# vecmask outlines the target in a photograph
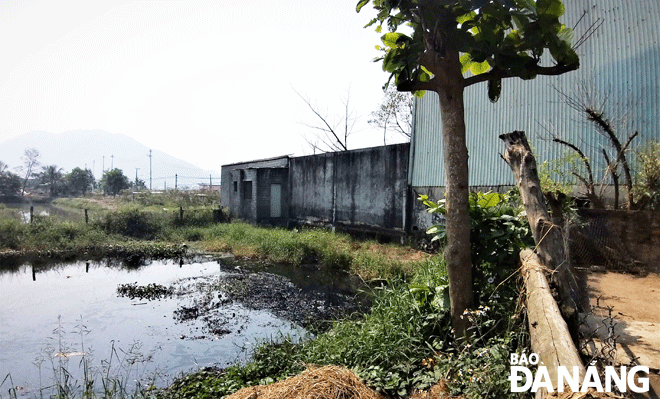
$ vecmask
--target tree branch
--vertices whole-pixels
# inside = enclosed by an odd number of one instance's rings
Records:
[[[553,137],[553,141],[567,146],[577,152],[580,157],[583,161],[587,170],[588,174],[588,181],[582,178],[575,173],[574,174],[583,181],[587,189],[590,194],[594,194],[594,183],[592,171],[589,160],[579,148],[571,143],[565,141],[557,137]]]
[[[294,89],[294,91],[307,105],[310,109],[322,122],[326,126],[327,130],[323,128],[315,127],[317,129],[325,131],[331,134],[341,150],[346,151],[347,149],[346,145],[340,138],[337,134],[332,126],[328,123],[327,119],[320,114],[311,104],[311,102]],[[348,136],[348,132],[346,132],[344,136]]]
[[[511,74],[504,70],[498,69],[494,69],[486,73],[472,76],[464,79],[464,87],[467,87],[477,83],[495,79],[500,79],[512,77],[517,77],[518,75]],[[578,65],[574,65],[572,66],[559,64],[551,67],[538,66],[526,68],[526,71],[538,75],[554,76],[575,70],[580,66]]]

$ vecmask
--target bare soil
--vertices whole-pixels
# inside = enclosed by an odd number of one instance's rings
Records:
[[[602,340],[606,339],[611,307],[611,314],[614,319],[614,333],[617,345],[616,362],[625,365],[634,361],[638,364],[649,367],[651,371],[649,375],[650,385],[649,392],[635,396],[642,398],[658,398],[660,394],[660,376],[658,372],[660,368],[660,274],[650,273],[644,276],[625,274],[608,271],[604,273],[596,272],[587,273],[586,280],[588,286],[589,302],[595,309],[588,319],[589,326],[597,331],[597,336]]]
[[[588,284],[590,288],[590,303],[595,306],[598,299],[601,307],[613,306],[615,314],[618,319],[629,321],[639,321],[657,323],[659,333],[660,331],[660,275],[652,273],[644,277],[628,274],[608,272],[604,273],[590,273],[588,277]]]

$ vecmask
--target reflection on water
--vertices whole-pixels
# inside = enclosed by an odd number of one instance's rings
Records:
[[[80,378],[83,370],[78,370],[84,358],[100,370],[112,358],[117,366],[120,358],[132,367],[130,373],[150,374],[157,372],[165,377],[160,384],[168,382],[179,373],[211,365],[226,366],[245,356],[245,349],[254,345],[257,339],[276,338],[280,333],[291,334],[294,339],[305,334],[303,329],[266,311],[250,310],[237,303],[226,303],[214,311],[227,327],[221,331],[209,331],[203,320],[194,319],[176,322],[174,315],[177,309],[194,306],[194,297],[184,290],[171,297],[153,301],[118,297],[116,291],[118,284],[136,283],[143,286],[152,283],[169,286],[175,283],[180,287],[191,286],[199,279],[213,281],[229,273],[220,262],[208,261],[182,265],[177,262],[156,262],[137,268],[110,266],[95,262],[77,262],[44,268],[26,264],[12,270],[0,269],[0,379],[10,373],[14,384],[22,386],[26,395],[35,396],[39,388],[52,384],[55,371],[63,361],[75,378]]]

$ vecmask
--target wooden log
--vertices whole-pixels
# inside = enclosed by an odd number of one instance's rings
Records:
[[[522,271],[525,284],[527,312],[532,351],[539,355],[540,365],[545,365],[556,393],[558,389],[558,366],[565,366],[569,370],[573,370],[574,365],[579,368],[579,380],[581,385],[585,375],[586,370],[581,360],[566,323],[551,293],[550,288],[543,272],[544,267],[535,253],[530,249],[521,251]],[[536,398],[543,398],[548,394],[544,389],[538,389]]]
[[[540,186],[536,162],[524,132],[520,130],[498,136],[506,143],[506,150],[503,158],[509,165],[516,179],[535,242],[537,246],[535,251],[539,258],[542,265],[552,273],[551,281],[557,288],[561,313],[568,323],[575,340],[577,332],[580,296],[576,280],[564,251],[562,227],[553,223],[550,218],[545,203],[545,198]]]

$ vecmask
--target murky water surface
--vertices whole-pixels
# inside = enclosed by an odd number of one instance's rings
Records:
[[[131,376],[145,378],[157,372],[161,387],[181,373],[207,366],[225,366],[245,358],[257,340],[277,337],[285,333],[297,339],[307,334],[303,328],[269,310],[230,300],[217,287],[231,288],[235,281],[245,281],[248,276],[239,280],[228,278],[237,275],[258,275],[262,273],[224,265],[219,261],[208,260],[189,264],[160,261],[136,268],[81,262],[34,269],[28,264],[12,270],[0,270],[0,383],[9,373],[14,386],[20,386],[24,394],[33,395],[38,389],[51,384],[61,364],[78,379],[82,354],[98,370],[105,370],[111,364],[117,374],[129,372]],[[315,293],[320,304],[313,307],[321,310],[327,292],[347,289],[331,278],[324,285],[317,269],[303,268],[295,279],[277,276],[293,292],[327,291],[323,294]],[[128,283],[143,285],[153,283],[174,287],[175,293],[172,297],[155,300],[133,299],[117,296],[117,285]],[[182,311],[200,306],[201,301],[206,311],[196,317],[181,317]],[[2,391],[11,386],[7,379]],[[208,287],[201,294],[199,287]]]

